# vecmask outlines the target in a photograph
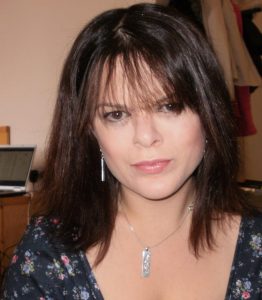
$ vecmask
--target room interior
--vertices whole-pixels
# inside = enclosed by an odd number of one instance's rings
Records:
[[[82,0],[74,1],[50,0],[40,1],[27,0],[23,1],[3,1],[0,6],[0,39],[1,43],[0,54],[0,63],[1,67],[0,76],[0,144],[37,144],[37,149],[32,168],[41,174],[44,168],[44,153],[48,141],[48,137],[56,95],[57,85],[64,59],[76,34],[92,17],[104,10],[140,2],[136,0],[124,0],[90,1]],[[30,217],[37,208],[37,204],[32,196],[37,190],[37,185],[29,183],[29,193],[15,198],[0,198],[0,277],[12,254],[13,249],[23,233]],[[257,132],[253,134],[239,137],[241,148],[242,163],[239,181],[251,180],[257,182],[257,186],[251,187],[251,192],[256,193],[255,200],[259,206],[262,202],[262,161],[261,157],[262,149],[262,85],[252,93],[251,100],[252,115]],[[258,12],[253,19],[262,32],[262,12]],[[165,4],[169,1],[143,1]]]

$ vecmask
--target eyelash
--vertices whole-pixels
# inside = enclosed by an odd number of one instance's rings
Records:
[[[130,113],[123,111],[119,110],[115,110],[115,111],[106,112],[103,114],[103,118],[110,122],[119,122],[124,120],[130,116]],[[171,102],[173,103],[167,103],[159,105],[158,109],[157,107],[157,112],[170,113],[177,113],[177,114],[181,112],[183,108],[181,104],[179,103],[175,103]]]
[[[180,103],[176,103],[170,102],[172,103],[166,103],[159,106],[158,111],[166,113],[179,113],[181,112],[183,108],[181,104]]]
[[[113,122],[117,122],[121,121],[130,115],[129,113],[123,111],[117,110],[118,111],[114,111],[108,112],[103,114],[103,118],[107,120],[108,121]],[[120,118],[119,116],[120,114]],[[124,118],[123,116],[124,114]]]

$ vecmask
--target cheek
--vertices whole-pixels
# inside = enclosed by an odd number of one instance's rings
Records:
[[[105,162],[108,168],[113,175],[114,175],[117,179],[122,172],[123,159],[124,161],[127,154],[128,150],[126,138],[119,133],[119,130],[110,130],[104,126],[97,120],[94,127],[94,135],[97,140],[104,157]]]
[[[127,152],[123,150],[122,151],[118,144],[117,148],[116,146],[109,145],[111,146],[107,148],[105,144],[103,150],[104,155],[104,159],[107,167],[113,176],[119,181],[124,178],[126,177],[126,165],[127,163],[126,158],[126,154]]]
[[[177,140],[180,148],[180,151],[192,151],[190,150],[204,152],[205,146],[205,134],[198,117],[196,117],[192,120],[185,120],[185,122],[181,122],[179,129],[179,130],[176,131],[175,135],[174,140]]]
[[[203,153],[205,149],[205,135],[201,127],[199,125],[198,129],[197,126],[192,133],[191,135],[191,139],[189,140],[189,144],[190,144],[197,150],[199,150],[199,152]]]
[[[184,158],[185,163],[189,166],[194,167],[195,167],[199,164],[203,157],[205,150],[206,143],[205,140],[205,134],[199,121],[197,119],[196,122],[191,123],[191,125],[186,128],[181,136],[180,135],[181,140],[178,151]]]
[[[116,134],[111,134],[110,132],[106,131],[105,131],[96,136],[98,142],[102,151],[104,154],[105,158],[112,159],[113,159],[118,156],[122,154],[121,153],[125,151],[125,147],[126,143],[125,144],[125,139]]]
[[[128,149],[124,143],[120,142],[119,141],[118,139],[114,140],[115,139],[111,136],[106,135],[104,138],[100,136],[100,138],[98,138],[98,140],[101,150],[103,153],[106,164],[110,171],[115,175],[116,171],[117,170],[121,168],[121,162],[123,162],[128,155]]]
[[[192,136],[192,138],[189,142],[188,148],[190,149],[188,154],[189,158],[189,160],[195,169],[198,166],[202,159],[204,155],[205,149],[205,136],[203,133],[203,131],[199,130],[200,131],[196,131]]]

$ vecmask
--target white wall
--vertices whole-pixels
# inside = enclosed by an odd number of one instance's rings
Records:
[[[38,146],[34,167],[40,167],[42,163],[42,155],[46,142],[56,96],[56,91],[63,62],[74,38],[84,24],[101,11],[111,8],[129,5],[141,1],[137,0],[57,0],[0,0],[0,125],[11,125],[11,143],[16,144],[32,143]],[[258,130],[258,134],[244,139],[245,145],[245,156],[244,177],[262,180],[262,120],[261,116],[262,110],[262,89],[260,88],[255,93],[252,99],[252,107],[256,126]],[[167,3],[167,0],[143,1],[150,2]],[[262,28],[262,18],[257,17],[257,21]]]

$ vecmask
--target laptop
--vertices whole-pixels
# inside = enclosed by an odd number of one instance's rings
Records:
[[[29,175],[32,163],[34,153],[36,146],[34,145],[24,145],[20,146],[14,145],[0,145],[0,197],[5,197],[10,196],[21,195],[26,193],[26,185]]]

